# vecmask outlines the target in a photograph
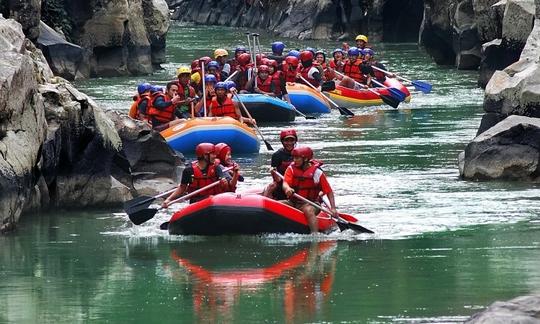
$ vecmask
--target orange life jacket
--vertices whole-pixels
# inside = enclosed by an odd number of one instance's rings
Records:
[[[137,119],[142,120],[138,107],[140,103],[144,100],[147,100],[147,112],[148,110],[148,106],[151,102],[151,98],[149,93],[144,93],[141,95],[137,95],[134,100],[133,104],[131,106],[129,111],[128,116],[134,119]]]
[[[219,167],[219,162],[217,159],[214,164],[207,166],[207,173],[205,176],[202,171],[199,167],[197,161],[193,161],[191,164],[193,171],[193,177],[192,181],[188,186],[188,192],[192,192],[199,189],[209,185],[219,180],[216,174],[216,168]],[[218,185],[213,187],[198,194],[191,198],[192,200],[196,197],[206,197],[210,195],[215,195],[221,193],[222,191],[221,187]]]
[[[161,123],[166,123],[171,121],[174,119],[174,115],[175,105],[171,105],[165,108],[159,109],[154,106],[155,101],[160,97],[163,97],[167,102],[167,97],[162,92],[157,92],[152,95],[150,107],[147,109],[149,117],[156,120]]]
[[[210,111],[212,112],[212,116],[217,117],[221,117],[228,116],[237,119],[241,116],[237,116],[235,107],[232,99],[228,96],[227,96],[222,104],[220,104],[217,100],[217,96],[212,99],[212,101],[210,107]]]
[[[319,169],[320,165],[319,163],[313,163],[310,167],[305,170],[297,167],[292,163],[288,168],[293,170],[293,179],[291,184],[289,184],[295,191],[299,195],[311,201],[317,201],[320,199],[319,194],[322,188],[319,182],[315,182],[314,176],[317,169]]]
[[[362,62],[360,59],[358,59],[352,63],[348,60],[346,62],[343,68],[343,71],[345,75],[353,79],[358,82],[363,83],[361,82],[365,83],[366,79],[363,74],[361,70],[361,66]]]

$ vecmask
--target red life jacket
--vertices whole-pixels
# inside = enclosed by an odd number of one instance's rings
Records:
[[[177,80],[178,92],[178,96],[182,99],[180,100],[185,100],[189,97],[190,98],[194,98],[196,95],[195,89],[191,86],[189,84],[185,87],[178,81]],[[178,105],[177,107],[180,111],[181,112],[189,112],[190,110],[190,106],[186,104],[182,105]]]
[[[286,82],[296,82],[296,75],[298,72],[298,67],[295,69],[291,71],[289,69],[289,65],[285,62],[284,61],[282,71],[283,71]]]
[[[246,89],[246,85],[248,81],[248,74],[250,67],[251,66],[240,66],[240,71],[237,75],[236,81],[237,89],[238,90],[244,90]]]
[[[308,169],[304,170],[295,166],[296,165],[292,164],[288,168],[293,171],[293,179],[291,184],[289,184],[295,191],[299,195],[311,201],[317,201],[320,199],[319,194],[322,188],[319,182],[315,182],[314,177],[316,170],[319,169],[320,163],[313,163]]]
[[[192,192],[199,189],[211,184],[219,180],[216,174],[216,168],[219,167],[219,162],[217,159],[214,164],[207,166],[207,173],[205,176],[202,171],[199,167],[197,161],[192,161],[191,165],[193,169],[193,180],[188,186],[188,192]],[[215,195],[223,192],[218,184],[217,186],[213,187],[198,194],[191,198],[192,199],[196,197],[206,197],[210,195]]]
[[[228,96],[227,95],[223,103],[221,105],[217,100],[217,96],[213,98],[210,107],[210,111],[212,112],[212,116],[217,117],[222,117],[227,116],[231,117],[235,119],[239,119],[240,116],[237,116],[235,108],[232,99]]]
[[[360,83],[365,83],[366,79],[363,74],[361,70],[361,66],[362,62],[359,58],[356,61],[352,63],[348,60],[346,62],[343,69],[344,74],[349,77]]]
[[[161,109],[155,108],[154,103],[158,97],[163,97],[167,102],[167,97],[162,92],[157,92],[152,95],[151,101],[150,99],[151,104],[147,110],[149,117],[158,121],[162,123],[166,123],[171,121],[174,119],[174,115],[175,105],[171,105],[165,108]]]
[[[317,87],[320,85],[319,82],[314,79],[308,76],[311,69],[316,69],[318,72],[318,68],[315,66],[312,65],[308,67],[303,67],[303,65],[300,69],[300,73],[304,79],[310,82],[313,86]],[[302,82],[303,84],[303,81]]]
[[[336,63],[336,61],[335,59],[331,59],[329,62],[329,67],[339,72],[343,72],[344,66],[344,62],[342,61],[340,61]]]
[[[270,76],[267,77],[264,81],[259,78],[259,76],[257,76],[257,86],[261,91],[266,92],[268,93],[273,92],[272,87],[272,77]]]
[[[272,78],[272,82],[273,92],[276,96],[280,96],[282,95],[281,86],[281,82],[283,74],[283,72],[281,71],[275,71],[273,75],[269,76]]]
[[[143,93],[142,95],[138,95],[136,96],[134,101],[130,108],[129,113],[128,112],[129,117],[136,119],[143,120],[140,115],[140,112],[138,108],[139,104],[144,100],[147,100],[147,113],[148,111],[148,106],[151,102],[151,97],[149,93]]]

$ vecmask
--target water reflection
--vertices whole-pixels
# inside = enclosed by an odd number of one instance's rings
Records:
[[[322,313],[331,293],[336,269],[336,252],[337,242],[333,241],[306,243],[293,246],[276,246],[265,244],[243,244],[239,247],[237,242],[223,244],[218,247],[214,243],[204,242],[183,244],[171,250],[171,258],[183,269],[188,271],[192,292],[193,308],[197,321],[210,323],[221,322],[230,322],[240,319],[240,303],[244,298],[257,299],[268,297],[282,303],[282,311],[277,310],[274,315],[278,321],[301,322],[312,320]]]

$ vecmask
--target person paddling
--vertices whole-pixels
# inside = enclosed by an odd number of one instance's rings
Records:
[[[272,154],[271,163],[271,168],[283,176],[287,168],[293,161],[293,158],[291,154],[296,145],[298,140],[296,129],[285,129],[280,132],[280,140],[283,146]],[[263,195],[277,200],[283,200],[287,198],[282,187],[282,179],[272,173],[273,178],[273,182],[265,188]]]
[[[310,50],[305,50],[301,52],[300,57],[301,66],[299,72],[298,70],[297,79],[302,83],[306,83],[301,79],[303,78],[315,87],[319,88],[320,84],[322,80],[322,73],[313,63],[314,53]]]
[[[232,170],[224,171],[230,176],[227,191],[232,192],[236,191],[238,181],[243,182],[244,178],[240,174],[240,167],[236,162],[232,160],[232,150],[228,144],[224,143],[219,143],[215,145],[215,151],[216,155],[219,160],[222,170],[226,168],[232,167]]]
[[[196,202],[206,198],[211,195],[215,195],[227,191],[229,187],[229,183],[223,173],[219,163],[216,159],[215,146],[210,143],[202,143],[196,146],[195,152],[197,159],[185,168],[182,174],[181,182],[177,188],[162,204],[162,208],[167,208],[170,202],[185,193],[189,193],[213,183],[221,179],[220,185],[211,188],[191,198],[190,203]]]
[[[227,91],[227,85],[223,82],[217,82],[215,86],[215,90],[216,96],[213,98],[211,103],[208,108],[209,112],[208,117],[231,117],[240,121],[249,123],[253,125],[256,124],[255,120],[249,118],[245,118],[242,116],[237,102],[235,102],[228,96]]]
[[[317,215],[319,211],[313,206],[294,197],[295,193],[313,202],[321,202],[321,193],[327,196],[333,216],[337,217],[338,213],[336,209],[333,191],[327,180],[326,176],[320,167],[321,163],[313,159],[313,152],[311,148],[305,146],[294,148],[291,153],[293,157],[293,164],[289,165],[285,173],[283,183],[283,190],[288,198],[287,204],[288,204],[302,211],[307,219],[311,233],[318,233],[318,226]]]

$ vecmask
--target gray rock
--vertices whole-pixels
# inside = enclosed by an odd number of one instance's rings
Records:
[[[540,296],[536,295],[529,296],[522,296],[505,302],[497,301],[491,305],[485,310],[472,316],[472,317],[464,323],[468,324],[540,324],[540,319],[538,315],[540,314]]]
[[[460,171],[462,177],[466,179],[483,180],[502,179],[538,182],[540,178],[539,168],[540,150],[540,119],[520,116],[510,116],[476,137],[472,142],[467,145],[463,158],[463,167]]]
[[[68,42],[52,28],[51,28],[41,21],[40,26],[40,35],[37,40],[37,44],[44,54],[54,74],[69,80],[73,80],[81,78],[88,78],[90,73],[88,62],[86,60],[85,50],[79,46]]]
[[[40,32],[39,29],[39,25],[41,17],[41,0],[10,0],[7,1],[11,15],[10,19],[11,18],[16,20],[22,25],[23,31],[27,38],[34,41],[38,38]]]
[[[526,42],[527,38],[533,27],[535,8],[534,0],[508,0],[505,9],[502,28],[502,39],[507,45],[507,47],[512,47],[522,49]]]
[[[473,6],[475,22],[477,26],[479,42],[484,43],[489,42],[495,39],[502,39],[502,20],[504,9],[504,5],[498,4],[499,0],[473,0],[472,4]]]

